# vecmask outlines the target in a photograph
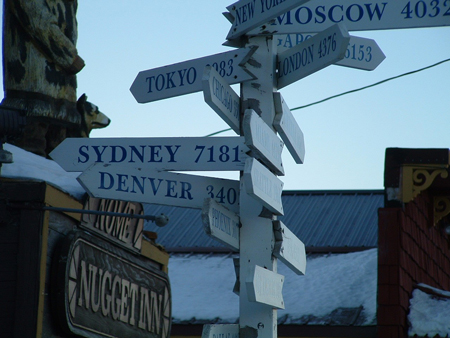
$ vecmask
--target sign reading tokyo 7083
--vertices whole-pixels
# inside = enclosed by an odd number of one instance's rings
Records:
[[[242,67],[256,50],[255,48],[242,48],[240,49],[226,52],[186,61],[162,67],[147,70],[139,72],[130,89],[131,93],[139,103],[145,103],[201,91],[203,89],[202,84],[202,77],[205,66],[209,65],[215,68],[224,79],[230,84],[240,83],[254,78],[255,77]]]
[[[250,35],[269,34],[304,33],[319,32],[336,23],[344,23],[348,31],[357,31],[427,27],[450,26],[450,1],[446,0],[374,0],[370,1],[348,0],[327,1],[323,0],[311,0],[305,4],[289,11],[277,17],[271,24],[262,26],[247,33]]]

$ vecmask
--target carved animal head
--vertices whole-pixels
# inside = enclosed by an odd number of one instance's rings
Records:
[[[90,132],[94,129],[98,129],[107,127],[111,121],[106,115],[99,111],[97,106],[87,101],[87,97],[84,93],[77,101],[77,109],[81,116],[81,137],[89,137]]]

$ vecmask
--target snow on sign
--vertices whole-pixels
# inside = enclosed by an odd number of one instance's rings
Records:
[[[249,273],[246,279],[246,286],[248,299],[251,301],[266,304],[280,309],[284,309],[284,302],[282,294],[282,290],[284,281],[284,276],[259,266],[255,264],[254,268]]]
[[[336,62],[335,65],[343,66],[353,68],[364,70],[371,71],[378,67],[386,57],[376,42],[372,39],[354,36],[350,36],[350,40],[346,50],[344,58]],[[277,36],[276,38],[280,44],[277,49],[279,53],[283,52],[304,41],[304,34],[296,34],[286,34]],[[309,38],[313,35],[305,35]]]
[[[292,83],[332,64],[344,58],[345,54],[350,38],[348,33],[344,26],[340,24],[336,24],[302,43],[278,55],[278,61],[277,65],[278,71],[278,77],[277,88],[280,89]]]
[[[229,210],[209,197],[208,199],[205,199],[202,211],[202,219],[204,227],[206,233],[213,238],[239,252],[239,225],[240,223],[239,216]]]
[[[243,179],[245,180],[246,192],[261,203],[270,211],[277,215],[283,215],[283,207],[281,198],[283,186],[283,182],[280,180],[271,172],[254,158],[248,158],[245,165]]]
[[[83,171],[89,168],[93,163],[114,164],[127,164],[131,166],[161,170],[194,171],[235,171],[243,170],[249,149],[244,143],[244,137],[165,137],[161,138],[67,138],[49,154],[65,171]]]
[[[227,7],[227,8],[234,20],[231,28],[227,36],[228,41],[237,38],[254,28],[255,28],[288,11],[307,2],[309,0],[286,0],[282,1],[268,0],[261,1],[251,0],[241,0]]]
[[[81,174],[77,179],[89,194],[94,197],[174,206],[202,209],[205,198],[211,198],[237,213],[239,212],[239,181],[167,172],[145,169],[118,164],[103,164],[97,163]]]
[[[254,152],[255,157],[263,161],[265,165],[275,172],[276,174],[281,176],[284,175],[284,170],[281,156],[284,144],[275,133],[253,109],[247,109],[244,114],[243,126],[245,141],[246,145]]]
[[[275,240],[275,244],[273,252],[273,255],[279,259],[298,275],[304,275],[306,268],[306,257],[305,246],[301,240],[293,233],[280,221],[274,221],[273,224]]]
[[[279,92],[274,92],[274,102],[276,115],[273,123],[274,127],[278,132],[285,143],[287,148],[297,164],[301,164],[304,163],[305,151],[304,136],[292,113]]]
[[[258,27],[248,33],[253,35],[264,34],[309,33],[322,31],[336,23],[344,23],[349,31],[356,31],[432,27],[450,26],[450,2],[434,0],[375,0],[362,2],[355,0],[336,0],[332,1],[320,0],[311,0],[305,4],[278,16],[271,24]]]
[[[205,66],[209,65],[213,66],[226,81],[231,84],[247,81],[255,77],[242,67],[254,52],[256,48],[241,48],[241,49],[225,52],[161,67],[139,72],[129,90],[140,104],[183,95],[200,91],[202,90],[202,77]]]
[[[211,66],[206,66],[203,75],[203,81],[202,79],[203,86],[204,100],[237,134],[240,134],[240,128],[239,126],[240,122],[239,118],[240,106],[240,98],[220,74]]]
[[[203,327],[202,334],[201,338],[239,338],[239,324],[205,324]]]

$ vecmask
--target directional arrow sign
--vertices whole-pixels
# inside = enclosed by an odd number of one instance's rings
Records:
[[[385,58],[384,54],[380,48],[374,40],[355,36],[350,36],[350,40],[343,59],[334,63],[337,65],[371,71],[378,67]],[[280,35],[276,37],[280,43],[283,42],[282,46],[278,46],[278,53],[281,53],[296,45],[295,42],[304,40],[297,37],[303,34],[286,34],[284,35]]]
[[[202,336],[201,338],[239,338],[239,324],[205,324],[203,327]]]
[[[273,125],[278,132],[285,143],[290,153],[298,165],[304,163],[305,151],[304,136],[292,113],[279,92],[274,92],[274,98],[275,110],[276,114]]]
[[[240,134],[239,122],[240,102],[240,98],[221,75],[211,66],[206,66],[203,75],[203,90],[205,102],[234,130],[238,134]]]
[[[227,7],[232,17],[234,17],[234,21],[230,30],[227,36],[229,40],[235,39],[254,28],[255,28],[288,11],[307,2],[309,0],[299,0],[269,1],[241,0]]]
[[[254,78],[251,74],[242,67],[254,52],[256,48],[243,48],[209,56],[161,67],[139,72],[130,89],[131,93],[139,103],[145,103],[182,95],[197,92],[202,90],[202,76],[205,66],[210,65],[217,69],[220,74],[224,77],[229,84],[233,84],[247,81]]]
[[[213,238],[239,252],[239,216],[229,210],[222,205],[210,198],[206,199],[205,200],[202,211],[202,219],[204,227],[206,233]]]
[[[84,171],[94,163],[113,164],[121,163],[139,167],[161,170],[192,171],[235,171],[243,170],[249,149],[244,143],[244,137],[168,137],[164,138],[67,138],[49,154],[65,171]]]
[[[205,198],[212,198],[234,212],[239,213],[239,181],[166,172],[161,172],[154,170],[138,168],[120,164],[101,164],[97,163],[81,174],[77,179],[87,192],[93,197],[175,206],[202,209]]]
[[[321,69],[326,67],[344,58],[346,49],[350,38],[344,26],[338,24],[331,27],[298,45],[278,55],[278,83],[277,88],[279,89],[284,87]]]
[[[284,144],[275,133],[253,109],[247,109],[244,115],[243,126],[245,141],[246,145],[253,151],[255,156],[259,159],[278,175],[284,175],[284,170],[281,156]]]
[[[246,192],[261,203],[268,209],[275,214],[279,215],[283,215],[283,207],[281,198],[283,186],[283,182],[280,180],[271,172],[255,159],[251,158],[247,158],[243,178],[246,184]]]
[[[274,221],[273,223],[275,239],[275,244],[273,252],[273,255],[278,258],[290,268],[298,275],[304,275],[306,268],[306,259],[305,246],[302,241],[299,240],[294,233],[293,233],[280,221]]]
[[[264,34],[306,33],[319,32],[338,22],[345,24],[349,31],[359,31],[427,27],[450,26],[450,1],[416,0],[374,0],[365,2],[352,0],[335,0],[331,1],[321,0],[312,0],[307,3],[281,15],[268,25],[264,25],[248,33],[253,35]]]
[[[246,286],[248,299],[251,301],[266,304],[281,309],[285,308],[282,294],[282,290],[284,282],[284,276],[264,268],[256,265],[249,273],[246,279]]]

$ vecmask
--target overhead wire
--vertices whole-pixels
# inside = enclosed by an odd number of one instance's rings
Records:
[[[348,91],[335,95],[326,98],[309,104],[297,107],[290,109],[292,111],[306,108],[315,105],[325,102],[329,100],[360,91],[373,87],[374,87],[392,80],[417,73],[437,66],[449,61],[450,61],[450,58],[439,61],[431,65],[415,70],[408,72],[392,77],[383,80],[369,85]],[[206,135],[206,137],[212,136],[231,130],[231,128],[228,128]]]

